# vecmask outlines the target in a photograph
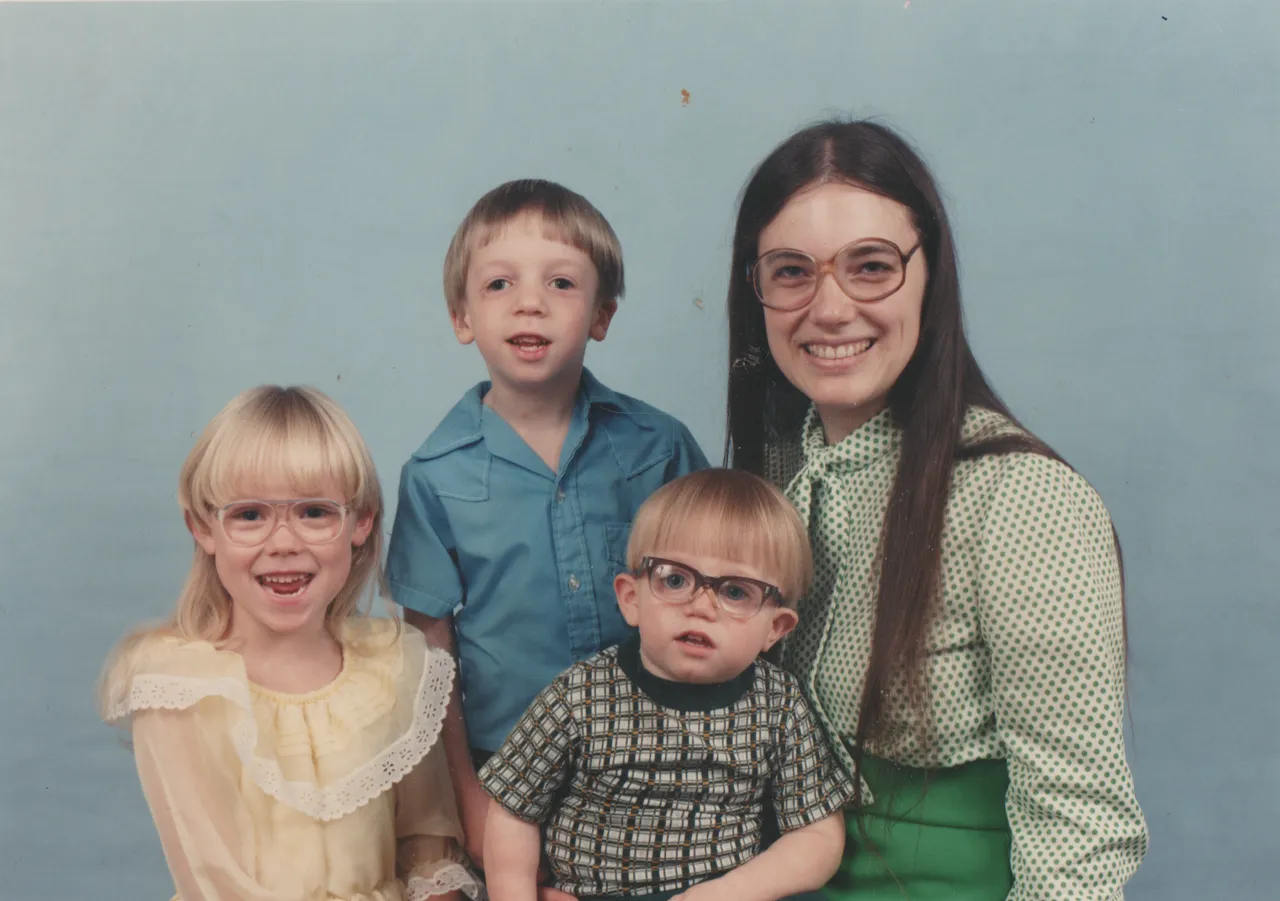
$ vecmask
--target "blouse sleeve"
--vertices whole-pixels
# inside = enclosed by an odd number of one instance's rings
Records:
[[[1008,757],[1010,783],[1006,803],[1013,844],[1011,858],[1014,885],[1008,901],[1054,898],[1099,901],[1122,898],[1122,886],[1137,868],[1147,848],[1146,825],[1135,796],[1124,747],[1125,654],[1120,567],[1110,519],[1100,499],[1087,483],[1063,464],[1038,455],[1016,455],[1003,460],[1004,474],[986,523],[982,569],[981,625],[992,654],[992,687],[997,728]]]
[[[258,885],[246,862],[253,860],[254,826],[240,797],[236,769],[203,734],[198,706],[181,710],[145,710],[134,713],[132,727],[134,751],[142,788],[154,820],[178,895],[185,901],[295,901]]]
[[[437,742],[419,765],[396,786],[397,875],[405,882],[409,901],[424,901],[429,897],[461,890],[473,899],[480,896],[480,881],[467,869],[461,848],[462,832],[442,742]]]

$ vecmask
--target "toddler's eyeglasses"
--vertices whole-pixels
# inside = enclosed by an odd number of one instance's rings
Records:
[[[690,603],[703,587],[710,588],[718,608],[735,618],[746,619],[756,615],[768,601],[781,602],[781,592],[776,586],[759,580],[734,575],[717,577],[707,576],[687,565],[656,557],[643,557],[637,575],[647,575],[651,593],[660,600],[673,605]]]
[[[250,547],[262,544],[274,533],[282,517],[291,531],[301,540],[310,544],[322,544],[336,540],[342,533],[348,511],[346,506],[330,499],[320,498],[302,498],[279,501],[241,500],[228,503],[217,511],[216,517],[228,540],[235,544]]]

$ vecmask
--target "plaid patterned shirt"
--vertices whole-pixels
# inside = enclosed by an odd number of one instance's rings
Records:
[[[517,818],[544,825],[544,846],[557,888],[578,896],[645,894],[683,889],[748,862],[759,851],[764,800],[771,799],[783,833],[811,824],[841,809],[853,797],[853,785],[829,753],[823,734],[794,677],[762,659],[732,681],[715,685],[676,684],[649,674],[640,664],[638,642],[634,640],[570,667],[541,692],[479,775],[486,791]]]

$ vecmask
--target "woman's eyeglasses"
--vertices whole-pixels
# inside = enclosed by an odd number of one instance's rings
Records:
[[[843,247],[828,262],[820,262],[806,252],[784,248],[772,250],[758,258],[750,269],[750,278],[758,298],[765,306],[782,311],[798,310],[813,300],[824,277],[830,274],[847,296],[856,301],[871,302],[881,300],[897,291],[905,282],[907,265],[920,246],[919,242],[905,253],[892,241],[872,238],[855,241]]]

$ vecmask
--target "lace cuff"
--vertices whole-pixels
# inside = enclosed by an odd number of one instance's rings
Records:
[[[442,895],[454,891],[461,891],[474,901],[486,901],[487,894],[483,885],[463,864],[452,861],[446,861],[439,868],[427,875],[412,874],[407,881],[407,901],[426,901],[429,897]]]

